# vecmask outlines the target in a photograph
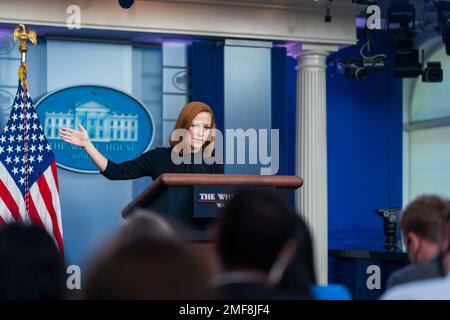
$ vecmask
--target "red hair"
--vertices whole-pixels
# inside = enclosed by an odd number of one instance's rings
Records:
[[[215,138],[215,132],[216,126],[213,112],[211,108],[206,104],[202,102],[194,101],[185,105],[182,109],[177,119],[172,133],[178,129],[182,129],[189,130],[193,120],[198,114],[202,112],[208,112],[211,116],[210,135],[205,143],[202,148],[207,150],[207,155],[210,157],[214,148]],[[172,148],[181,142],[181,138],[179,141],[173,140],[169,137],[169,143]]]

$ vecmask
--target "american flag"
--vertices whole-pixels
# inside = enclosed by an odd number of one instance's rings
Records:
[[[53,238],[62,256],[63,254],[62,227],[58,182],[55,157],[46,138],[29,93],[19,80],[18,90],[15,97],[8,122],[0,134],[0,225],[11,222],[28,223],[33,223],[45,228]]]

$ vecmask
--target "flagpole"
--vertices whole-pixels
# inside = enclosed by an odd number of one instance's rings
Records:
[[[29,28],[28,33],[24,24],[19,24],[14,30],[13,38],[15,43],[18,38],[20,40],[20,44],[19,49],[21,53],[21,62],[18,73],[20,82],[23,88],[22,93],[22,113],[24,117],[24,131],[23,135],[24,147],[24,155],[23,162],[24,160],[25,180],[25,190],[24,194],[25,198],[26,212],[28,217],[30,216],[29,185],[28,151],[28,131],[29,127],[27,122],[29,118],[27,111],[27,93],[28,89],[27,74],[27,69],[28,67],[26,62],[27,42],[29,39],[32,44],[36,46],[37,42],[37,38],[36,33],[33,29]]]

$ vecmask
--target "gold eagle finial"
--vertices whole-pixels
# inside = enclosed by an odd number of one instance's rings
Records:
[[[24,24],[20,24],[14,29],[13,38],[15,43],[19,38],[20,42],[20,46],[19,49],[21,53],[21,65],[19,69],[19,78],[22,83],[27,86],[26,78],[27,66],[26,62],[27,42],[28,39],[33,45],[37,46],[37,38],[36,31],[31,28],[28,28],[28,33]]]
[[[15,43],[19,38],[20,40],[20,52],[26,52],[27,50],[27,40],[31,40],[29,41],[34,45],[38,44],[37,43],[37,36],[35,31],[31,28],[28,29],[28,33],[24,24],[19,24],[14,30],[14,35],[13,33],[14,41]],[[21,31],[19,30],[22,29]]]

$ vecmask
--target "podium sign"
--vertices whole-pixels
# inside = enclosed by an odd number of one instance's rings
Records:
[[[217,186],[193,186],[193,218],[216,218],[219,210],[233,195],[232,189],[231,187]]]
[[[234,192],[238,186],[208,186],[201,185],[193,187],[193,212],[192,219],[212,219],[216,218],[220,210],[225,204],[234,194]],[[264,187],[254,187],[257,188],[262,188],[272,190],[276,188]]]

